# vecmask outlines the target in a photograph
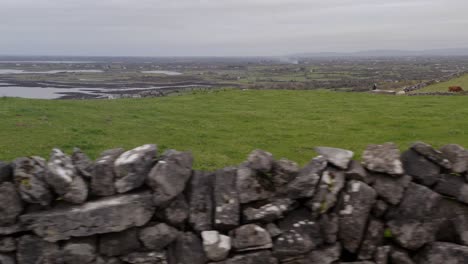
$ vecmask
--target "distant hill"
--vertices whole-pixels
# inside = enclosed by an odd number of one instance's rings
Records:
[[[453,48],[451,49],[435,49],[414,51],[406,50],[372,50],[353,52],[328,52],[310,53],[294,54],[289,57],[397,57],[420,56],[468,56],[468,48]]]

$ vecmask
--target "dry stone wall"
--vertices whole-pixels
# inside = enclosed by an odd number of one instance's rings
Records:
[[[217,263],[222,264],[323,264],[342,263],[381,264],[457,264],[468,263],[468,151],[458,145],[446,145],[439,150],[419,141],[402,154],[394,144],[371,145],[363,152],[362,161],[353,160],[354,153],[347,150],[324,147],[315,148],[319,154],[301,169],[296,162],[285,159],[275,160],[269,152],[254,150],[241,165],[223,168],[213,172],[192,170],[193,157],[190,153],[170,150],[158,155],[156,145],[145,145],[131,150],[115,149],[106,151],[94,162],[78,149],[70,156],[57,149],[53,150],[48,160],[38,157],[23,157],[10,162],[0,162],[0,264],[117,264],[121,263],[142,264],[156,263],[187,264]]]

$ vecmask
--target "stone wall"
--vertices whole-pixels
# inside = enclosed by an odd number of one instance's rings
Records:
[[[468,74],[468,70],[464,70],[444,76],[440,78],[427,81],[418,83],[414,85],[408,86],[403,88],[403,91],[407,93],[418,90],[437,83],[449,81],[452,79],[460,77],[466,74]],[[448,88],[447,86],[447,92],[448,90],[449,86]],[[445,94],[440,94],[443,95],[447,95]]]
[[[354,153],[347,150],[323,147],[315,148],[319,155],[301,169],[295,162],[284,159],[275,160],[269,152],[254,150],[241,165],[210,172],[192,170],[193,157],[190,153],[171,150],[158,156],[156,145],[145,145],[129,151],[114,149],[106,151],[94,162],[78,149],[70,156],[57,149],[53,150],[48,161],[38,157],[19,158],[11,163],[0,163],[0,264],[43,264],[47,263],[88,264],[146,263],[200,264],[209,263],[232,264],[328,264],[333,263],[392,264],[455,264],[468,263],[468,151],[457,145],[447,145],[438,150],[419,141],[401,155],[395,144],[371,145],[364,151],[361,162],[353,160]]]

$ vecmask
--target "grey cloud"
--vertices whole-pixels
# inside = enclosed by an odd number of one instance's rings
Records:
[[[0,0],[0,54],[141,55],[155,56],[164,55],[276,55],[300,52],[345,51],[372,49],[424,49],[468,46],[468,34],[464,34],[468,21],[466,14],[468,1],[464,0],[321,0],[120,0]]]

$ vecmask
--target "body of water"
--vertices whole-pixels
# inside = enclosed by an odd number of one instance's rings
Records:
[[[173,71],[153,70],[155,71],[142,71],[142,73],[147,73],[152,74],[150,73],[157,74],[163,74],[172,76],[181,75],[182,75],[182,73]]]
[[[66,88],[44,87],[32,87],[10,86],[0,86],[0,97],[15,97],[35,99],[57,99],[62,97],[67,93],[75,93],[92,95],[97,96],[100,98],[113,98],[112,94],[108,93],[116,92],[120,92],[123,94],[127,91],[156,90],[157,89],[180,88],[201,87],[205,87],[205,85],[181,85],[179,86],[159,86],[143,88],[122,88],[118,89],[100,88],[87,88],[83,87],[79,88]]]
[[[41,71],[37,72],[33,71],[29,71],[13,69],[0,69],[0,74],[47,74],[66,73],[99,73],[104,72],[101,70],[59,70]]]

